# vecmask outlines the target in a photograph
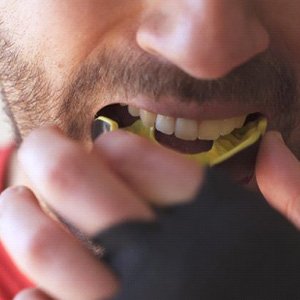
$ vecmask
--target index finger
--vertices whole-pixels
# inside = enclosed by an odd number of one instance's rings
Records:
[[[160,145],[155,144],[152,142],[139,136],[120,130],[101,135],[95,142],[95,147],[100,154],[105,157],[113,170],[134,190],[144,199],[156,205],[171,205],[190,201],[194,198],[202,184],[204,176],[204,169],[193,161],[174,151]]]
[[[20,159],[28,176],[36,188],[48,205],[64,219],[68,221],[87,235],[92,236],[96,233],[123,221],[132,220],[154,220],[154,214],[150,208],[144,203],[140,201],[140,197],[118,178],[105,162],[95,153],[88,153],[81,148],[79,144],[67,138],[55,130],[49,129],[39,129],[30,134],[21,147],[19,154]]]

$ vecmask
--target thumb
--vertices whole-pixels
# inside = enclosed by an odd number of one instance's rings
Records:
[[[300,229],[300,164],[297,159],[285,144],[279,132],[271,131],[264,136],[262,141],[258,155],[256,166],[256,176],[258,185],[266,200],[276,209],[291,221],[294,225]]]

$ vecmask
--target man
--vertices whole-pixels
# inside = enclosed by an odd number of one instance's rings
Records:
[[[128,115],[121,104],[128,105],[131,115],[142,117],[144,123],[156,127],[159,142],[188,153],[207,151],[207,141],[219,139],[226,123],[228,133],[241,126],[232,125],[231,121],[257,115],[267,117],[268,131],[262,141],[256,161],[252,161],[252,150],[235,163],[228,161],[226,169],[237,182],[253,186],[256,178],[260,190],[271,205],[296,226],[300,227],[300,170],[299,99],[298,95],[300,47],[299,1],[271,0],[183,0],[145,1],[137,0],[91,1],[75,0],[53,1],[18,1],[0,0],[1,36],[0,66],[2,90],[15,129],[17,144],[22,143],[19,153],[19,162],[14,156],[7,179],[7,186],[24,185],[28,187],[10,188],[1,195],[1,240],[18,267],[40,288],[23,291],[17,299],[107,299],[118,291],[120,282],[112,271],[40,209],[36,199],[40,199],[57,214],[90,238],[117,224],[130,220],[151,221],[157,217],[151,205],[164,207],[189,201],[194,198],[205,177],[199,165],[177,153],[134,135],[118,131],[104,135],[93,142],[90,132],[96,115],[117,116],[118,123],[126,124]],[[206,137],[201,134],[201,123],[205,127]]]

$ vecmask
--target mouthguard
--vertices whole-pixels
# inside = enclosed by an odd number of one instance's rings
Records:
[[[192,154],[183,154],[186,156],[198,162],[199,164],[209,166],[214,166],[221,163],[255,143],[264,135],[267,127],[267,119],[263,117],[259,117],[258,119],[249,122],[241,128],[235,129],[229,134],[224,136],[221,136],[213,142],[212,148],[208,151]],[[154,142],[158,143],[155,136],[155,131],[154,127],[148,127],[144,126],[141,120],[136,120],[131,126],[123,128],[122,129],[146,138]],[[114,131],[120,128],[117,122],[109,118],[100,115],[95,121],[101,133]]]

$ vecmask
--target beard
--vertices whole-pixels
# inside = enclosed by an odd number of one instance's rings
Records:
[[[123,45],[118,48],[103,48],[96,57],[87,59],[78,70],[72,72],[59,89],[54,88],[43,66],[42,53],[29,62],[22,59],[22,49],[18,49],[6,39],[0,38],[0,77],[2,88],[1,93],[14,129],[17,143],[21,142],[24,137],[35,128],[43,126],[58,125],[67,135],[76,140],[91,141],[91,125],[95,108],[112,103],[111,99],[129,99],[141,94],[158,101],[165,96],[173,97],[177,101],[188,103],[194,102],[200,106],[216,99],[225,104],[241,103],[244,107],[258,105],[271,115],[273,127],[281,132],[287,142],[292,131],[296,126],[299,105],[298,96],[298,82],[291,66],[278,55],[269,50],[255,57],[246,63],[235,69],[223,78],[216,80],[200,80],[190,76],[177,67],[169,63],[163,62],[134,46]],[[297,152],[300,146],[288,145]]]

